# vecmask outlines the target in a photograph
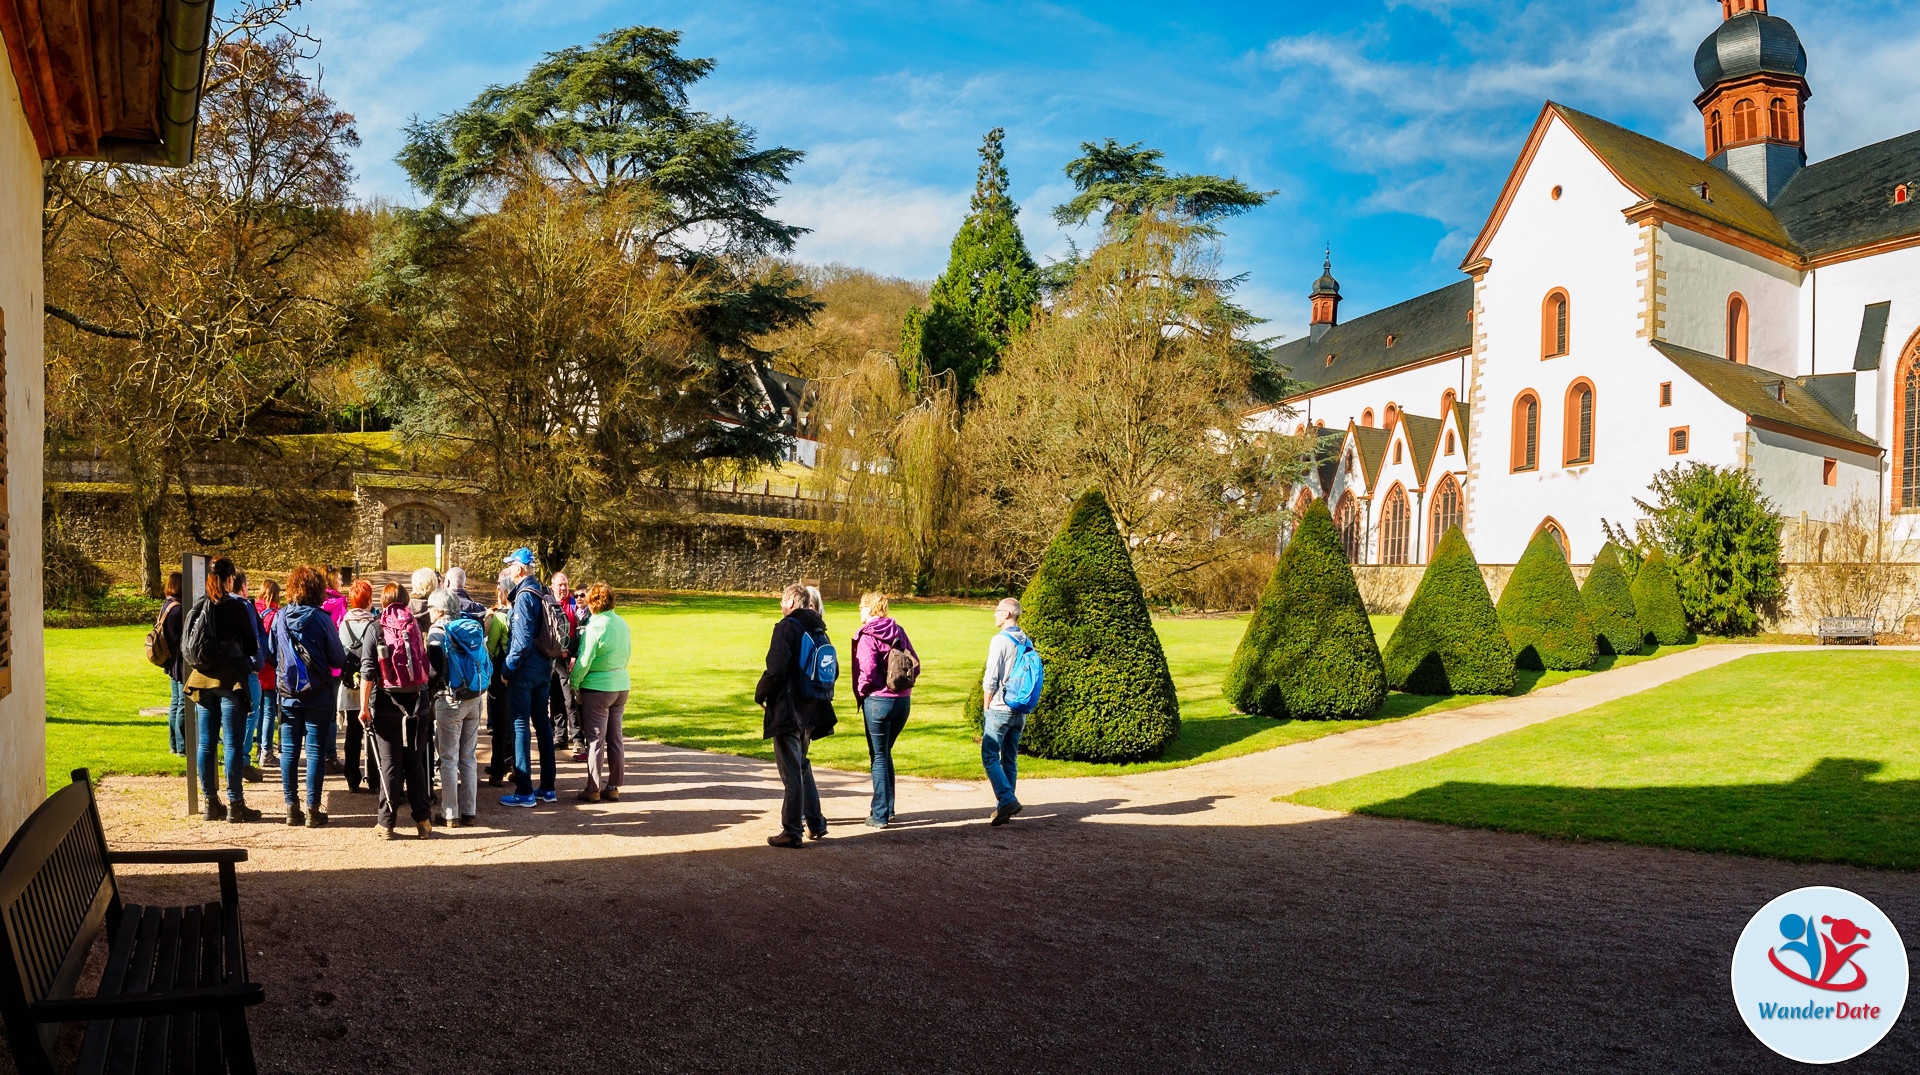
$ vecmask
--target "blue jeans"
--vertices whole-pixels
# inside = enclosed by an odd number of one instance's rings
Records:
[[[894,815],[895,793],[895,772],[891,755],[892,747],[907,722],[912,698],[908,697],[866,697],[862,705],[870,757],[873,792],[869,819],[878,822],[890,822]]]
[[[258,674],[249,675],[247,683],[247,707],[243,722],[243,737],[241,755],[243,765],[251,763],[258,730],[257,715],[260,707],[262,694]]]
[[[981,745],[983,766],[999,806],[1009,806],[1016,803],[1017,759],[1019,741],[1027,716],[996,708],[987,708],[984,715]]]
[[[199,695],[203,701],[197,705],[200,737],[198,762],[202,793],[209,803],[216,801],[217,751],[223,736],[225,741],[224,759],[229,797],[236,801],[243,800],[243,770],[246,763],[242,749],[248,698],[244,691],[200,690]],[[213,711],[204,701],[212,701],[218,708],[217,724]]]
[[[277,752],[276,746],[279,735],[279,705],[277,691],[261,689],[257,675],[254,680],[253,708],[251,724],[253,741],[257,742],[262,760]]]
[[[324,771],[323,725],[317,722],[296,720],[284,726],[280,755],[282,783],[285,801],[290,811],[298,805],[297,763],[301,757],[304,740],[307,788],[306,803],[310,811],[320,808]],[[334,715],[329,710],[302,715],[323,717],[330,726]]]
[[[170,679],[171,691],[168,726],[169,730],[170,753],[179,756],[184,756],[186,750],[185,737],[185,721],[187,700],[182,682]]]
[[[532,772],[532,749],[537,738],[540,768],[539,790],[550,791],[554,788],[555,751],[552,719],[548,709],[550,681],[546,676],[536,679],[512,679],[508,685],[508,703],[514,730],[514,761],[513,780],[516,795],[525,796],[533,793]]]

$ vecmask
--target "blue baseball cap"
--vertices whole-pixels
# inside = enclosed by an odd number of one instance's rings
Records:
[[[517,563],[530,567],[534,566],[534,556],[529,548],[521,547],[503,559],[502,564],[509,564]]]

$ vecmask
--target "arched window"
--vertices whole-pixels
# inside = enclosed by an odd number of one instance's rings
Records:
[[[1446,433],[1444,455],[1451,456],[1456,453],[1456,437],[1454,432],[1450,430]]]
[[[1401,416],[1396,403],[1389,403],[1383,413],[1383,428],[1390,432],[1396,427]]]
[[[1743,99],[1735,104],[1733,111],[1733,140],[1737,143],[1755,140],[1761,137],[1759,122],[1759,111],[1752,99]]]
[[[1427,557],[1430,562],[1438,541],[1448,529],[1462,526],[1464,517],[1462,491],[1453,475],[1448,474],[1443,477],[1432,498],[1427,540]]]
[[[1743,297],[1735,292],[1728,301],[1726,328],[1727,359],[1739,364],[1748,364],[1749,320],[1749,308]]]
[[[1563,460],[1566,465],[1581,465],[1594,462],[1595,390],[1589,381],[1582,379],[1574,383],[1568,390],[1563,428],[1564,432]]]
[[[1303,516],[1315,499],[1311,489],[1302,488],[1294,508],[1296,515]]]
[[[1566,290],[1557,288],[1547,294],[1543,302],[1542,313],[1542,358],[1552,358],[1568,354],[1570,349],[1570,300]]]
[[[1392,462],[1397,465],[1401,463],[1403,459],[1403,447],[1401,443],[1397,441],[1393,445]]]
[[[1403,488],[1397,483],[1389,492],[1382,509],[1380,528],[1380,562],[1386,564],[1408,564],[1410,515],[1407,497]]]
[[[1342,496],[1335,517],[1340,532],[1342,545],[1350,562],[1361,563],[1362,539],[1358,504],[1350,490]]]
[[[1773,98],[1769,108],[1770,136],[1775,139],[1785,141],[1793,141],[1791,112],[1784,98]]]
[[[1521,394],[1515,401],[1513,415],[1511,469],[1516,472],[1537,469],[1540,406],[1537,395],[1530,390]]]
[[[1560,548],[1563,555],[1570,563],[1572,558],[1570,542],[1564,529],[1557,521],[1549,517],[1537,528],[1535,534],[1536,538],[1542,531],[1549,534]]]
[[[1365,408],[1362,413],[1360,423],[1363,427],[1372,428],[1375,422],[1374,411],[1370,408]]]
[[[1907,343],[1899,368],[1896,423],[1895,427],[1901,439],[1893,455],[1898,474],[1894,485],[1896,491],[1896,507],[1904,509],[1920,508],[1920,333]]]
[[[1708,121],[1708,140],[1709,156],[1717,155],[1724,144],[1724,132],[1722,116],[1720,110],[1715,110],[1710,113]]]

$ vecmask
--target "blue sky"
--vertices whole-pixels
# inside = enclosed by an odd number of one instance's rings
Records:
[[[807,151],[781,203],[782,218],[812,228],[796,254],[920,279],[937,276],[970,192],[982,133],[1006,127],[1009,165],[1028,243],[1043,260],[1090,236],[1058,230],[1046,212],[1070,193],[1060,171],[1082,141],[1113,137],[1161,148],[1175,171],[1228,173],[1278,193],[1270,205],[1230,224],[1224,250],[1229,271],[1248,274],[1241,296],[1277,337],[1301,334],[1323,242],[1331,242],[1349,317],[1451,282],[1544,99],[1556,99],[1692,151],[1701,139],[1690,58],[1721,17],[1716,0],[1363,0],[1255,3],[882,2],[725,0],[685,3],[497,0],[312,0],[298,12],[323,39],[324,87],[357,116],[364,144],[357,160],[362,195],[415,202],[392,158],[409,115],[436,115],[464,104],[487,84],[516,80],[539,55],[628,24],[680,29],[686,54],[716,58],[718,71],[695,90],[695,105],[754,125],[765,142]],[[1920,33],[1895,2],[1774,0],[1771,11],[1796,25],[1810,53],[1809,150],[1816,160],[1920,127]]]

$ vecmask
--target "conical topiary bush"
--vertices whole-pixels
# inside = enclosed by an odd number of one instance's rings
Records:
[[[1315,501],[1308,509],[1286,550],[1282,553],[1232,661],[1225,683],[1225,695],[1243,713],[1279,718],[1306,719],[1367,719],[1383,704],[1388,686],[1380,652],[1337,530],[1324,501]]]
[[[1179,706],[1165,656],[1129,553],[1103,494],[1095,489],[1080,496],[1023,595],[1022,627],[1031,636],[1045,663],[1045,685],[1039,706],[1028,717],[1021,745],[1023,752],[1039,757],[1100,762],[1124,762],[1157,759],[1180,732]]]
[[[1585,609],[1592,624],[1598,648],[1602,654],[1626,655],[1639,653],[1643,647],[1644,635],[1631,594],[1631,583],[1622,567],[1618,548],[1609,541],[1596,557],[1581,591]]]
[[[1388,684],[1411,694],[1508,694],[1515,686],[1515,661],[1480,569],[1462,532],[1454,526],[1441,537],[1417,589],[1383,654]]]
[[[1631,585],[1631,594],[1646,638],[1659,645],[1672,645],[1686,642],[1688,630],[1677,584],[1663,551],[1656,548],[1644,560]]]
[[[1578,589],[1560,545],[1544,528],[1530,543],[1504,589],[1497,608],[1518,668],[1558,670],[1587,669],[1597,656],[1594,634]]]

